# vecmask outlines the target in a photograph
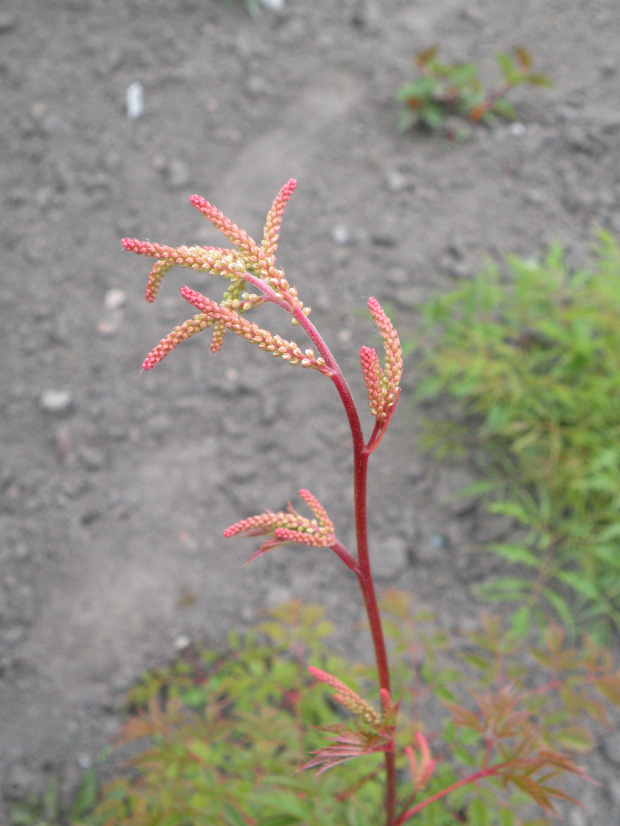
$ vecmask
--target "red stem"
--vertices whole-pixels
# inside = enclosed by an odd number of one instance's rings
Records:
[[[353,445],[354,479],[354,507],[357,549],[357,564],[355,570],[362,594],[368,618],[376,660],[380,688],[391,694],[388,659],[370,563],[367,524],[367,475],[369,455],[378,443],[382,430],[375,428],[369,444],[365,441],[358,411],[349,387],[339,366],[319,332],[297,305],[280,297],[264,282],[246,272],[244,278],[259,288],[268,299],[291,315],[302,328],[316,347],[330,372],[330,376],[340,396],[348,419]],[[385,751],[386,781],[385,807],[386,811],[386,826],[395,826],[396,780],[395,759],[393,749]],[[348,567],[352,567],[343,554],[338,552],[345,547],[340,545],[337,552]]]
[[[294,315],[322,356],[332,373],[331,377],[339,394],[348,418],[353,444],[354,478],[354,507],[357,548],[357,575],[367,614],[374,648],[380,687],[391,694],[389,667],[380,614],[371,570],[368,543],[367,518],[367,481],[368,461],[370,453],[365,442],[358,412],[348,385],[334,357],[318,332],[304,314],[300,312]],[[385,752],[386,778],[386,826],[393,826],[395,814],[395,794],[396,774],[394,753],[391,749]]]
[[[510,763],[502,763],[487,769],[483,769],[463,779],[440,791],[408,810],[402,813],[395,822],[394,826],[400,826],[407,820],[429,805],[445,797],[452,792],[468,784],[476,781],[496,774]]]

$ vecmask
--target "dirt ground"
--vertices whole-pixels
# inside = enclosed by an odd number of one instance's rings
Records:
[[[221,242],[187,199],[197,191],[252,233],[260,234],[266,209],[289,176],[300,181],[283,224],[279,260],[345,366],[362,407],[366,404],[356,353],[374,335],[361,310],[371,293],[394,308],[401,328],[414,328],[414,302],[473,273],[481,264],[506,252],[538,255],[552,239],[562,241],[576,262],[584,258],[598,226],[620,233],[620,11],[617,0],[287,0],[280,12],[266,10],[254,21],[239,2],[227,7],[219,0],[3,0],[0,4],[0,132],[2,391],[0,395],[0,767],[4,800],[40,787],[55,772],[69,788],[114,732],[123,694],[145,667],[171,658],[185,638],[212,641],[259,617],[263,608],[293,595],[326,603],[347,630],[361,615],[355,583],[338,561],[319,552],[285,548],[241,571],[253,543],[221,539],[222,529],[245,515],[281,507],[304,486],[328,504],[343,542],[352,535],[350,463],[347,429],[332,385],[311,371],[292,370],[235,338],[215,357],[199,335],[152,372],[140,375],[141,358],[170,329],[191,314],[177,292],[189,273],[171,273],[155,306],[143,302],[149,262],[121,252],[120,238],[129,235],[170,244]],[[466,478],[459,468],[436,468],[415,446],[415,416],[405,401],[371,468],[375,568],[381,582],[411,590],[453,629],[475,624],[479,612],[466,587],[489,573],[489,560],[475,553],[476,542],[499,536],[506,526],[451,497]],[[553,83],[551,90],[519,89],[513,95],[519,123],[476,128],[462,144],[416,133],[396,135],[395,89],[413,76],[413,54],[436,43],[446,61],[476,61],[490,84],[497,79],[493,54],[523,43]],[[612,734],[587,763],[604,784],[581,789],[587,809],[569,814],[570,826],[611,826],[620,820],[620,739]],[[126,89],[137,81],[144,86],[144,114],[127,118]]]

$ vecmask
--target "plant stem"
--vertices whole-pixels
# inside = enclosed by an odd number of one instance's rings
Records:
[[[319,332],[299,307],[278,296],[265,282],[246,272],[244,277],[262,291],[266,298],[292,316],[316,347],[330,372],[330,376],[339,394],[348,419],[353,446],[354,482],[354,507],[357,550],[357,565],[354,570],[344,556],[339,554],[347,566],[356,572],[368,618],[376,660],[380,688],[391,694],[389,667],[385,642],[371,569],[368,545],[367,514],[367,477],[369,456],[376,446],[382,434],[379,428],[375,427],[369,443],[365,441],[358,411],[348,384],[336,360]],[[390,747],[385,753],[386,779],[385,807],[386,811],[386,826],[394,826],[396,794],[395,790],[396,778],[394,751]]]
[[[395,822],[394,826],[400,826],[407,820],[431,804],[445,797],[449,794],[461,787],[487,777],[495,775],[502,769],[506,767],[510,763],[503,763],[489,768],[483,769],[465,778],[438,792],[407,811],[403,812]]]
[[[391,694],[389,667],[380,614],[371,570],[368,543],[367,516],[367,483],[368,461],[370,453],[365,442],[357,408],[345,378],[331,352],[314,326],[300,310],[293,315],[315,345],[332,373],[331,377],[339,394],[347,415],[351,432],[353,447],[354,479],[354,506],[357,549],[357,575],[367,614],[374,648],[380,687]],[[395,814],[395,787],[396,777],[394,752],[390,748],[385,754],[386,776],[386,826],[393,826]]]

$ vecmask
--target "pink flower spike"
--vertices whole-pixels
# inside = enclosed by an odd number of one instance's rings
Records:
[[[210,326],[213,322],[207,318],[205,314],[198,314],[177,327],[163,339],[160,342],[146,357],[142,365],[142,370],[148,370],[154,367],[167,355],[182,342],[199,332]]]
[[[411,775],[415,791],[421,791],[427,786],[434,772],[437,762],[431,755],[427,740],[422,733],[418,731],[416,735],[417,744],[420,751],[420,759],[419,762],[412,747],[406,746],[405,750],[409,763]]]
[[[333,532],[334,530],[334,526],[325,509],[320,503],[316,497],[307,490],[301,489],[299,492],[300,497],[306,502],[313,512],[321,526],[327,528]]]
[[[385,366],[384,371],[387,383],[387,403],[392,403],[398,395],[403,366],[402,349],[398,335],[394,327],[377,300],[371,296],[368,301],[368,308],[374,320],[378,327],[384,343],[385,357]]]
[[[193,194],[190,198],[190,203],[202,213],[212,224],[218,230],[235,245],[247,261],[257,264],[264,254],[262,250],[248,234],[229,219],[216,207],[199,195]]]
[[[360,362],[367,391],[368,401],[369,407],[373,416],[378,420],[384,419],[386,414],[384,408],[386,379],[380,364],[379,357],[373,347],[363,346],[360,350]]]
[[[277,249],[277,244],[283,216],[285,208],[297,184],[296,180],[291,178],[282,188],[276,197],[268,214],[264,230],[264,235],[263,246],[268,256],[274,256]]]

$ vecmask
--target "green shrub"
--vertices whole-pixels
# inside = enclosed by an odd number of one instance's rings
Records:
[[[420,74],[416,79],[401,86],[396,93],[396,99],[403,105],[397,123],[397,131],[404,132],[415,126],[422,126],[434,130],[444,130],[446,116],[453,115],[466,119],[473,123],[488,121],[495,116],[511,119],[515,117],[515,109],[506,97],[514,87],[524,84],[543,86],[550,86],[548,78],[532,69],[532,57],[525,48],[515,47],[512,54],[498,52],[496,60],[502,76],[502,83],[494,89],[487,89],[480,80],[478,66],[472,63],[450,65],[440,62],[437,57],[438,49],[433,47],[420,52],[414,59]]]
[[[444,398],[447,415],[438,423],[426,425],[426,444],[442,452],[474,450],[490,475],[477,489],[488,493],[491,511],[511,517],[528,532],[520,542],[492,544],[489,549],[531,569],[531,576],[492,583],[484,592],[490,596],[515,599],[546,597],[569,626],[575,617],[599,626],[608,621],[620,629],[620,248],[610,235],[601,232],[592,265],[575,273],[565,262],[562,247],[553,245],[542,262],[509,257],[507,278],[492,266],[448,294],[430,300],[423,306],[424,333],[415,343],[423,375],[417,390],[417,402]]]
[[[95,814],[75,822],[85,826],[286,826],[291,823],[312,826],[371,826],[382,822],[383,796],[380,753],[348,761],[319,776],[299,771],[311,753],[324,745],[325,730],[338,734],[357,731],[357,724],[349,728],[325,686],[309,678],[306,662],[346,675],[347,685],[357,692],[374,684],[373,669],[329,654],[325,644],[333,629],[320,608],[294,602],[280,608],[271,619],[244,635],[231,634],[226,652],[190,650],[172,667],[147,674],[127,699],[131,712],[118,743],[141,742],[141,749],[130,759],[131,771],[105,788]],[[452,826],[456,821],[501,826],[543,823],[530,816],[532,798],[548,803],[566,794],[538,784],[537,758],[547,778],[566,770],[580,772],[570,758],[553,750],[580,753],[590,750],[594,738],[578,723],[586,714],[604,722],[607,713],[596,692],[620,701],[620,679],[612,674],[610,660],[591,641],[581,650],[567,648],[561,628],[550,625],[536,646],[528,647],[519,635],[490,618],[465,646],[460,661],[446,656],[448,641],[429,613],[412,611],[411,597],[392,591],[384,599],[385,631],[392,643],[393,673],[402,697],[398,748],[415,742],[415,732],[424,732],[438,761],[424,797],[439,796],[434,804],[423,803],[413,819],[422,826]],[[402,756],[397,765],[405,795],[410,767]],[[467,781],[481,765],[484,783]],[[458,812],[469,815],[466,821],[455,819]],[[494,773],[503,760],[511,764]],[[412,802],[416,793],[409,779]],[[446,786],[455,789],[442,797]]]

